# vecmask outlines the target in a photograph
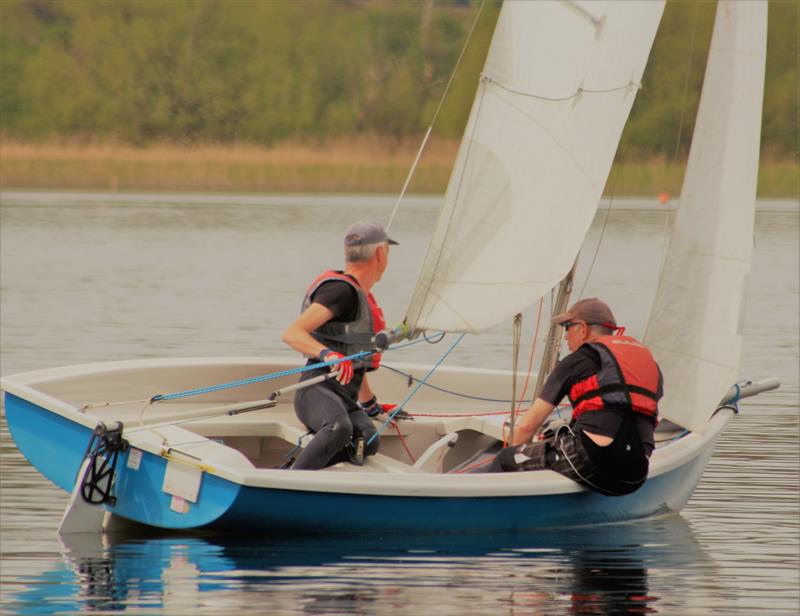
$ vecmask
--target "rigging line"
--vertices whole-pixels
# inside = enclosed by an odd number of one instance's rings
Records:
[[[423,342],[431,342],[432,344],[436,344],[442,340],[446,334],[446,332],[442,331],[430,335],[426,335],[414,340],[403,343],[390,346],[387,350],[397,350]]]
[[[699,8],[700,4],[696,2],[693,20],[693,27],[690,42],[689,56],[687,64],[686,75],[685,75],[681,109],[679,119],[679,124],[675,148],[673,155],[673,162],[677,161],[678,158],[684,120],[686,101],[688,94],[688,88],[695,45],[695,37],[697,29]]]
[[[135,432],[146,430],[150,430],[162,437],[165,443],[167,439],[161,433],[157,432],[157,428],[179,425],[195,421],[199,421],[227,415],[227,411],[221,411],[216,415],[212,415],[172,420],[158,424],[145,426],[143,419],[146,410],[156,402],[171,399],[169,398],[159,398],[156,396],[151,398],[114,403],[112,402],[88,404],[78,410],[100,407],[111,406],[117,404],[129,404],[137,402],[144,403],[137,417],[139,428],[132,431]],[[427,340],[427,338],[420,338],[420,339],[408,342],[404,344],[395,346],[389,348],[392,350],[409,346],[420,343]],[[297,369],[294,371],[303,371],[313,368],[317,368],[320,364],[314,364],[310,366],[303,366],[302,369]],[[263,376],[273,378],[291,371],[284,371],[279,373],[273,373]],[[268,380],[270,379],[259,377],[253,377],[262,380]],[[335,364],[337,360],[333,360],[329,363]],[[439,336],[438,332],[433,337]],[[241,383],[237,381],[232,383]]]
[[[388,222],[385,228],[388,233],[404,196],[410,183],[422,154],[426,146],[434,125],[456,74],[471,40],[480,16],[485,5],[486,0],[482,0],[471,26],[464,44],[437,106],[427,129],[425,135],[399,195],[394,206]]]
[[[159,394],[150,399],[153,403],[168,400],[181,398],[224,390],[274,379],[328,366],[332,366],[343,362],[366,357],[375,353],[375,351],[363,351],[344,357],[320,362],[300,367],[254,377],[233,381],[226,383],[169,394]]]
[[[693,19],[693,24],[690,42],[689,54],[684,82],[683,92],[679,118],[679,124],[673,156],[672,163],[677,164],[679,157],[686,107],[686,103],[688,96],[688,89],[695,48],[695,40],[698,22],[698,18],[700,3],[696,3]],[[672,212],[671,201],[668,200],[663,234],[664,238],[660,266],[662,270],[666,260],[669,245],[670,231],[672,224]]]
[[[525,400],[525,397],[529,386],[533,363],[540,330],[542,312],[543,310],[543,296],[539,301],[535,330],[533,335],[528,368],[523,390],[520,396],[516,412],[519,413],[522,404]]]
[[[148,398],[144,399],[139,399],[110,402],[112,401],[87,403],[77,408],[79,412],[84,412],[91,409],[125,405],[149,402],[152,398]]]
[[[504,415],[509,415],[510,413],[506,410],[501,411],[485,412],[454,413],[446,412],[434,413],[436,412],[425,413],[416,412],[408,414],[414,417],[429,417],[452,418],[479,417],[484,417]]]
[[[403,408],[422,386],[432,375],[445,359],[466,335],[462,333],[451,346],[440,358],[428,373],[406,397],[403,402],[394,409],[389,415],[385,421],[375,433],[368,439],[366,444],[369,445],[378,436]]]
[[[92,409],[126,405],[138,403],[146,403],[171,399],[172,398],[160,398],[156,396],[148,398],[120,401],[111,401],[87,403],[82,406],[78,407],[78,411],[84,412]],[[391,346],[388,350],[396,350],[427,341],[435,340],[437,343],[445,334],[445,332],[438,332],[434,334],[422,337],[418,339],[401,344]],[[263,377],[270,376],[270,378],[277,378],[288,374],[281,373],[271,373]],[[305,371],[311,369],[308,365],[301,368],[295,369],[299,372]],[[262,380],[269,380],[271,379],[265,378]],[[317,364],[311,367],[316,368]],[[242,384],[251,384],[249,382]],[[259,379],[262,377],[254,377]],[[272,374],[277,375],[272,377]]]
[[[424,382],[411,374],[382,363],[381,367],[385,368],[391,371],[401,375],[414,382],[420,383],[425,386],[443,393],[457,397],[485,402],[493,402],[507,404],[512,401],[505,399],[498,399],[482,397],[461,393]],[[501,411],[504,413],[507,411]]]
[[[602,244],[606,230],[621,174],[622,164],[616,167],[608,206],[605,211],[605,215],[601,229],[600,236],[598,239],[591,262],[586,274],[583,284],[577,297],[577,301],[581,299],[585,290],[598,257],[600,248]],[[626,142],[620,155],[620,160],[624,159],[628,146]]]
[[[391,422],[397,433],[399,440],[406,452],[413,465],[417,461],[407,444],[401,430],[396,421]]]
[[[517,398],[516,394],[518,365],[519,361],[519,353],[521,345],[522,315],[523,314],[519,313],[513,317],[513,341],[512,364],[512,394],[510,414],[510,419],[509,438],[513,439],[515,425],[516,409],[516,402]],[[505,437],[504,440],[504,447],[506,444]]]
[[[700,3],[696,3],[693,19],[693,25],[690,40],[690,45],[686,71],[684,82],[684,86],[680,110],[678,131],[672,161],[673,165],[677,164],[682,136],[690,76],[696,44],[696,36]],[[672,236],[671,230],[672,226],[672,205],[671,200],[668,200],[663,232],[662,254],[661,255],[659,271],[663,274],[670,245]],[[645,330],[644,338],[648,338],[650,323],[649,318]],[[661,278],[659,275],[659,287]]]

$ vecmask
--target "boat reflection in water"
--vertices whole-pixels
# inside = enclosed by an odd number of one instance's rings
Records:
[[[64,565],[27,581],[26,589],[17,594],[9,607],[22,614],[61,611],[154,611],[166,613],[212,612],[216,614],[234,614],[260,606],[271,613],[413,613],[425,613],[513,607],[595,613],[657,613],[668,595],[671,608],[682,599],[679,579],[698,570],[707,572],[714,567],[695,539],[688,523],[678,515],[642,523],[519,534],[356,537],[254,538],[247,536],[143,536],[140,528],[135,534],[73,535],[64,539]]]

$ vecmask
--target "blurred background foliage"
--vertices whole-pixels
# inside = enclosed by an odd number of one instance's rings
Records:
[[[0,0],[0,133],[4,138],[31,141],[81,140],[144,145],[151,143],[272,145],[287,141],[319,142],[351,135],[374,135],[391,139],[419,138],[431,120],[480,5],[474,0]],[[716,3],[669,1],[651,56],[645,80],[623,139],[623,156],[674,159],[688,152]],[[798,1],[771,0],[762,146],[765,153],[777,159],[795,157],[798,143]],[[434,129],[441,138],[458,138],[464,126],[500,4],[488,0]]]

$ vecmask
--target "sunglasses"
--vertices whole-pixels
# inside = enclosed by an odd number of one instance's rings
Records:
[[[583,322],[579,321],[567,321],[562,323],[561,324],[565,331],[568,331],[571,326],[576,325],[577,325]]]

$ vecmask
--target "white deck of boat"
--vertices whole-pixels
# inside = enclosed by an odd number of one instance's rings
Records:
[[[246,358],[203,358],[182,360],[141,360],[70,367],[35,372],[3,379],[3,387],[92,428],[98,422],[124,421],[126,438],[135,446],[159,455],[188,455],[219,476],[247,485],[351,491],[406,493],[423,489],[440,493],[470,493],[476,485],[499,495],[523,489],[547,494],[582,489],[565,478],[546,470],[533,486],[510,476],[442,475],[442,461],[454,432],[459,434],[459,450],[475,450],[502,439],[502,423],[507,417],[508,403],[459,398],[424,386],[405,408],[412,414],[446,415],[397,421],[400,434],[391,424],[381,433],[381,450],[360,467],[343,463],[318,472],[285,472],[276,470],[284,456],[307,431],[294,414],[291,395],[281,397],[276,407],[228,417],[219,406],[264,399],[275,389],[297,382],[297,376],[148,405],[146,400],[157,393],[170,393],[284,370],[294,365],[282,361]],[[511,376],[506,372],[442,367],[432,381],[437,386],[472,396],[508,397]],[[382,369],[370,377],[375,390],[381,392],[381,401],[398,403],[405,399],[412,387],[407,377]],[[651,465],[651,471],[674,469],[701,444],[694,437],[665,442],[658,462]],[[207,408],[217,409],[211,417],[183,419],[187,416]],[[428,366],[404,366],[402,370],[424,377]],[[658,434],[658,441],[665,441],[670,435]],[[80,408],[90,403],[96,405],[81,412]],[[459,456],[450,452],[450,465]],[[379,478],[389,472],[392,480]]]

